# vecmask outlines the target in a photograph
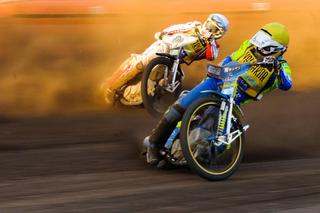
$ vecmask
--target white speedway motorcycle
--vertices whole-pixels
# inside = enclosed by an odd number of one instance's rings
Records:
[[[151,115],[158,116],[162,115],[167,109],[179,96],[182,90],[182,82],[184,78],[184,73],[180,66],[183,62],[188,65],[192,63],[200,55],[204,53],[206,44],[206,40],[198,32],[197,36],[187,36],[184,34],[180,34],[170,37],[164,38],[163,41],[171,45],[169,53],[156,53],[157,57],[152,60],[147,66],[142,75],[141,88],[141,93],[144,106]]]

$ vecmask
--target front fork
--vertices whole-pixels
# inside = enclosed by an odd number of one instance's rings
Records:
[[[218,146],[222,144],[229,145],[233,142],[245,132],[249,127],[249,125],[245,125],[241,130],[238,129],[231,132],[232,124],[232,120],[236,119],[233,115],[234,100],[235,99],[231,96],[228,101],[224,101],[222,102],[220,107],[219,114],[218,125],[217,134],[215,138],[215,144]]]
[[[171,82],[167,85],[166,90],[171,93],[172,93],[178,88],[181,83],[181,81],[177,80],[177,75],[180,62],[180,59],[175,59],[171,70],[172,74],[172,77]],[[170,81],[169,80],[169,74],[167,69],[164,77],[166,82]],[[183,78],[183,74],[182,72],[182,76]]]

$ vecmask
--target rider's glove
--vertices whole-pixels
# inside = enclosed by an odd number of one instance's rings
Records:
[[[265,57],[264,56],[263,62],[267,64],[270,64],[275,69],[276,73],[280,73],[279,72],[281,68],[281,64],[280,61],[273,57],[269,56]]]

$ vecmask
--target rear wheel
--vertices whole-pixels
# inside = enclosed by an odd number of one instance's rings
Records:
[[[213,181],[222,180],[227,178],[235,172],[239,166],[243,156],[244,137],[244,133],[229,145],[221,144],[218,146],[214,139],[217,131],[217,122],[220,105],[220,100],[210,97],[205,97],[196,101],[188,108],[183,117],[180,135],[182,148],[184,156],[190,168],[202,177],[208,180]],[[233,121],[231,131],[242,128],[240,121],[234,113],[237,121]]]
[[[141,92],[144,106],[152,116],[158,117],[162,115],[167,109],[178,97],[181,91],[181,83],[179,86],[173,93],[167,91],[167,86],[172,78],[172,71],[173,61],[166,57],[157,57],[150,62],[146,68],[143,73],[142,79]],[[180,76],[177,76],[179,80]]]

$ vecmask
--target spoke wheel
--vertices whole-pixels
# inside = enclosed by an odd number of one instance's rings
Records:
[[[142,79],[141,93],[143,99],[143,103],[145,107],[152,116],[158,117],[164,113],[167,109],[178,97],[181,91],[181,85],[172,93],[168,91],[168,86],[171,81],[172,77],[172,71],[173,61],[168,58],[164,57],[158,57],[153,59],[146,68],[143,74]]]
[[[227,178],[234,173],[239,166],[243,156],[244,134],[237,138],[234,142],[229,145],[221,144],[217,143],[215,136],[217,131],[218,115],[220,107],[220,101],[212,97],[206,97],[198,100],[191,105],[187,110],[183,118],[182,123],[180,136],[181,138],[181,144],[184,156],[192,170],[199,174],[202,177],[208,180],[222,180]],[[232,131],[242,128],[239,120],[237,117],[237,122],[232,123]]]

